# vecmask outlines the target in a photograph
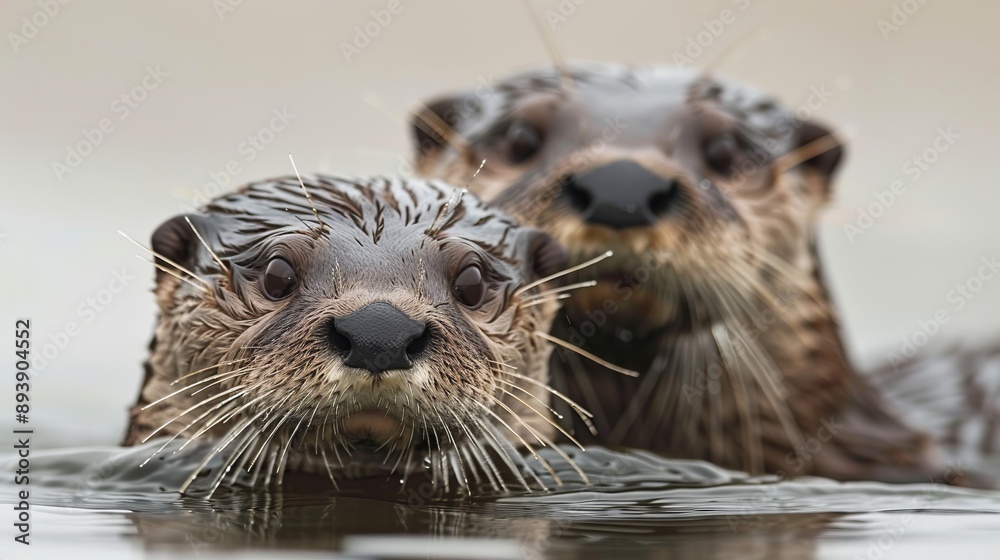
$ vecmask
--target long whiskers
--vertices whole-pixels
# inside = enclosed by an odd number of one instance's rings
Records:
[[[775,168],[774,173],[781,175],[797,165],[819,155],[838,148],[844,145],[838,138],[836,133],[831,132],[789,152],[777,158],[774,163]]]
[[[596,435],[597,431],[592,421],[593,414],[563,393],[548,385],[524,375],[509,371],[505,371],[504,375],[512,376],[541,388],[558,398],[567,404],[587,426],[591,433]]]
[[[552,336],[545,332],[536,330],[532,334],[573,352],[588,359],[613,371],[620,373],[629,377],[638,377],[639,373],[633,370],[620,367],[600,358],[593,354],[579,347],[568,342]]]
[[[292,166],[301,188],[307,199],[310,205],[316,219],[320,226],[320,233],[324,232],[329,230],[328,226],[323,222],[310,194],[303,181],[295,163],[291,153],[288,154]]]
[[[204,285],[196,283],[189,278],[181,275],[157,263],[139,255],[136,255],[137,258],[163,272],[177,279],[190,285],[204,293],[210,293],[209,291]]]
[[[211,247],[206,241],[201,234],[193,224],[188,216],[184,216],[185,221],[196,236],[199,241],[217,264],[218,264],[222,272],[231,277],[231,272]]]
[[[244,374],[246,369],[240,369],[211,376],[207,378],[190,384],[149,403],[141,408],[141,410],[146,410],[161,403],[190,389],[199,385],[212,381],[213,382],[191,394],[195,394],[206,388],[222,383],[229,379]]]
[[[522,308],[526,308],[551,302],[555,302],[570,298],[573,294],[559,294],[553,297],[539,298],[532,298],[530,302],[521,304],[520,307]]]
[[[523,5],[527,11],[531,20],[535,27],[537,32],[543,40],[555,67],[559,73],[561,81],[560,85],[563,91],[572,91],[574,83],[572,75],[556,43],[555,39],[550,31],[544,27],[537,13],[534,9],[530,0],[523,0]]]
[[[514,298],[533,288],[553,280],[593,265],[613,256],[614,252],[609,250],[602,254],[586,261],[532,282],[516,290],[513,294]]]
[[[565,292],[583,288],[591,287],[597,284],[597,280],[591,280],[567,285],[534,294],[531,297],[525,298],[523,306],[527,306],[537,303],[542,300],[546,300],[550,296],[560,294],[567,297],[571,294],[562,294]],[[554,300],[560,298],[550,298]]]
[[[132,243],[156,257],[173,266],[178,270],[190,276],[191,280],[201,282],[203,289],[210,292],[212,288],[211,284],[193,272],[170,259],[133,239],[121,230],[116,230],[119,234]],[[156,266],[165,272],[168,271],[158,266]]]

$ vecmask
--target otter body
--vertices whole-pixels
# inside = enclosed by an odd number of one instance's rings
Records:
[[[422,175],[452,180],[467,175],[483,157],[488,161],[472,189],[523,222],[541,227],[566,246],[573,262],[581,262],[611,248],[616,256],[566,279],[567,283],[595,279],[597,287],[572,295],[554,327],[555,333],[614,363],[640,371],[639,379],[627,378],[557,350],[551,362],[553,384],[593,412],[598,435],[592,437],[577,423],[576,435],[607,444],[643,447],[673,456],[698,458],[749,471],[891,481],[923,481],[946,478],[927,436],[900,421],[877,392],[848,363],[838,329],[836,315],[823,282],[813,232],[817,216],[831,195],[831,181],[844,151],[823,126],[797,119],[794,113],[760,91],[693,72],[609,64],[579,64],[564,72],[545,68],[517,74],[500,82],[494,92],[441,97],[423,106],[413,124]]]
[[[547,414],[547,344],[531,333],[547,330],[557,304],[516,290],[561,267],[566,257],[547,234],[518,226],[506,215],[443,183],[392,178],[363,180],[310,175],[301,186],[295,176],[254,183],[210,202],[200,213],[177,217],[158,227],[151,242],[159,270],[155,289],[160,314],[140,396],[132,411],[125,443],[130,446],[157,435],[213,440],[225,466],[282,474],[285,470],[327,473],[332,480],[369,468],[407,473],[430,465],[435,481],[458,478],[460,484],[481,476],[495,486],[503,486],[504,470],[516,471],[520,460],[514,449],[530,442],[549,442],[554,429]]]

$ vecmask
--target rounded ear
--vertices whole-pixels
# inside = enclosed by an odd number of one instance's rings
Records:
[[[800,121],[797,129],[794,149],[798,149],[816,142],[816,149],[821,151],[814,156],[803,161],[802,165],[807,166],[827,179],[832,178],[844,156],[845,148],[843,142],[826,127],[811,121]],[[825,146],[818,143],[822,139],[828,139],[831,143]]]
[[[448,130],[441,130],[441,123],[452,129],[457,127],[465,113],[476,109],[473,96],[466,94],[458,94],[431,100],[421,105],[415,110],[410,122],[411,130],[418,154],[418,158],[422,158],[446,144],[447,140],[441,135],[442,131],[447,134]]]
[[[535,279],[546,277],[566,269],[569,265],[569,256],[564,247],[548,234],[539,230],[531,229],[532,237],[528,247],[528,262]]]
[[[154,231],[151,241],[152,250],[156,253],[155,260],[156,264],[168,269],[174,269],[175,266],[164,260],[161,256],[171,260],[175,263],[190,269],[199,242],[187,220],[197,227],[200,221],[199,216],[190,214],[176,216],[163,223]],[[157,267],[156,276],[156,281],[159,282],[165,273]]]

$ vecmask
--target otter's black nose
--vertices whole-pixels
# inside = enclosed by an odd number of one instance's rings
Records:
[[[429,336],[424,322],[412,319],[392,305],[382,302],[372,303],[341,318],[334,319],[330,334],[331,346],[345,356],[344,361],[345,365],[366,369],[374,373],[379,373],[394,369],[407,369],[412,367],[412,361],[426,348]]]
[[[659,215],[668,210],[678,186],[677,181],[656,175],[637,163],[626,160],[620,160],[594,169],[582,175],[571,175],[564,180],[563,190],[570,202],[580,213],[583,221],[619,229],[652,225],[657,221]]]

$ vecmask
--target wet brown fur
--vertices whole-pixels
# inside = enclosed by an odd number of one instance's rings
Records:
[[[155,293],[160,314],[140,395],[132,410],[125,445],[134,445],[154,434],[209,438],[229,443],[225,455],[230,464],[243,465],[252,453],[263,463],[271,457],[270,469],[346,471],[347,461],[420,466],[429,455],[443,471],[433,475],[461,478],[490,466],[479,454],[500,458],[515,447],[552,439],[555,430],[548,422],[547,362],[550,346],[531,333],[548,329],[557,304],[522,306],[534,292],[515,294],[516,289],[561,266],[554,242],[542,232],[518,226],[503,214],[443,183],[393,178],[362,180],[310,175],[304,183],[312,198],[311,204],[295,176],[254,183],[210,202],[200,213],[175,218],[162,225],[152,237],[158,264],[185,279],[158,271]],[[330,321],[376,301],[391,303],[412,318],[427,322],[431,337],[426,352],[409,368],[376,374],[346,365],[329,344]],[[341,423],[354,412],[372,409],[383,411],[402,422],[401,434],[378,451],[351,453],[352,443],[341,438]],[[476,310],[461,305],[450,290],[453,277],[471,261],[480,262],[489,279],[487,300]],[[276,302],[263,297],[260,280],[263,269],[274,255],[288,260],[298,274],[299,285],[291,296]],[[192,233],[196,228],[221,261],[222,267]],[[192,278],[161,256],[195,273]],[[458,466],[445,455],[459,452]],[[201,420],[195,418],[226,402]]]

